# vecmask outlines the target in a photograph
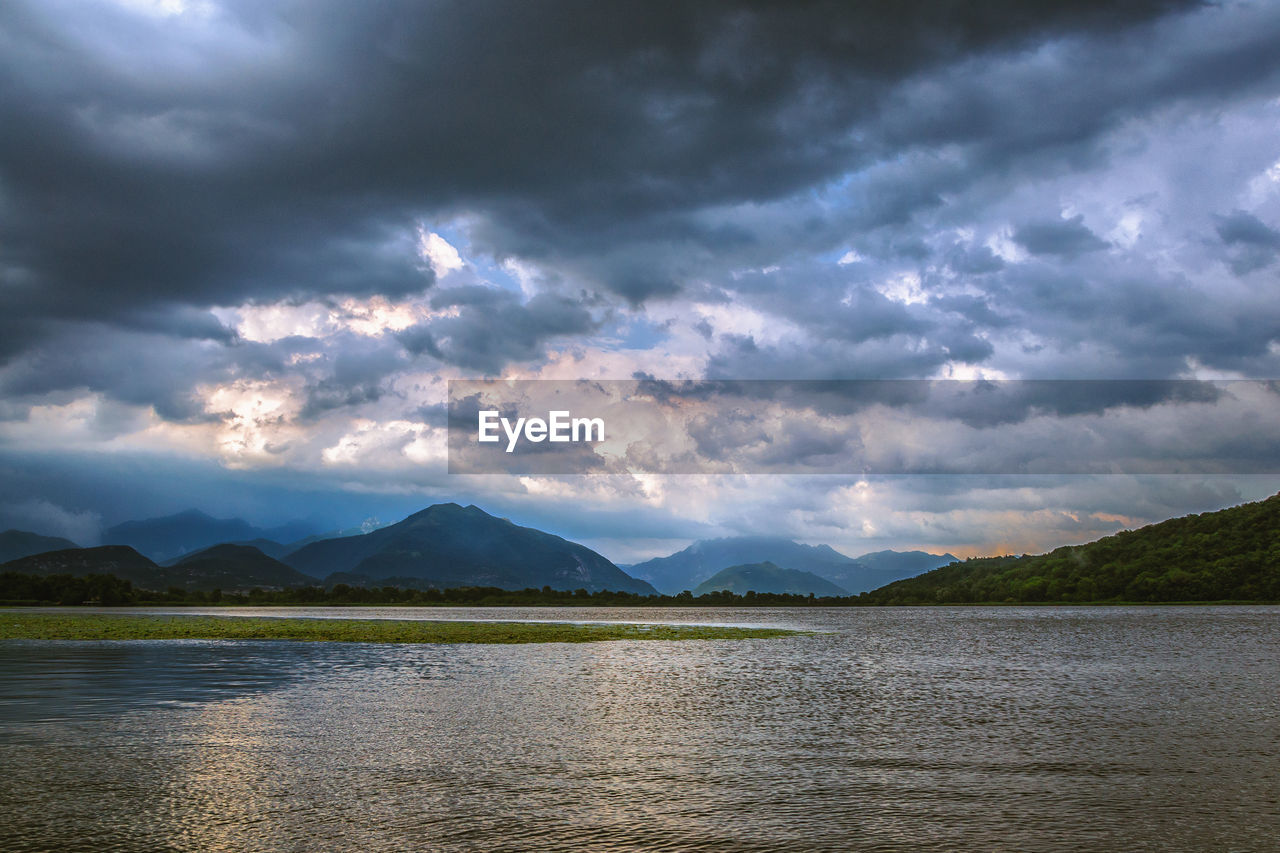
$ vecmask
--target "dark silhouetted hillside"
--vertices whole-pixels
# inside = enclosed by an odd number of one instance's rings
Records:
[[[11,529],[0,533],[0,563],[44,552],[79,548],[79,544],[63,538],[46,536],[25,531]]]
[[[780,567],[771,562],[765,562],[728,567],[718,572],[693,590],[695,596],[717,591],[727,591],[741,595],[748,592],[827,596],[843,596],[847,592],[835,584],[810,572]]]
[[[1280,494],[1265,500],[1215,512],[1186,516],[1109,536],[1086,545],[1061,547],[1045,555],[985,558],[954,563],[918,577],[889,584],[863,597],[871,604],[1026,602],[1280,600],[1280,498]]]
[[[9,561],[0,566],[1,571],[41,576],[70,575],[81,577],[92,574],[111,575],[145,589],[163,589],[167,587],[165,570],[129,546],[108,545],[91,548],[77,548],[46,552]]]
[[[554,535],[492,516],[477,507],[449,503],[431,506],[395,524],[362,535],[317,541],[288,555],[284,561],[299,571],[318,577],[348,579],[357,576],[372,583],[410,583],[439,588],[466,586],[492,586],[506,589],[541,588],[627,591],[646,594],[655,591],[649,584],[631,577],[601,555],[588,548]],[[329,584],[345,581],[327,580]]]
[[[205,590],[218,589],[225,591],[254,588],[279,589],[320,584],[319,580],[304,574],[248,545],[225,544],[214,546],[186,557],[167,569],[168,586]]]

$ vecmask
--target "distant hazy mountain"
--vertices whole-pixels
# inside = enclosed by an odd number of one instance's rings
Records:
[[[492,516],[477,507],[449,503],[432,506],[394,524],[363,535],[316,541],[288,555],[284,561],[301,572],[326,579],[326,583],[383,582],[390,578],[403,584],[444,588],[464,586],[494,586],[509,589],[536,588],[608,590],[653,594],[652,586],[629,576],[600,554],[560,537]]]
[[[378,527],[370,525],[370,521],[361,526],[329,531],[324,533],[309,535],[297,540],[283,542],[261,538],[245,541],[238,541],[224,544],[246,545],[254,547],[274,559],[281,560],[289,554],[311,543],[330,539],[362,535]],[[177,562],[178,557],[169,562]]]
[[[261,529],[239,518],[217,519],[195,509],[164,517],[126,522],[108,529],[102,537],[105,544],[130,546],[154,560],[168,560],[218,544],[264,539],[279,543],[291,543],[316,533],[315,526],[307,522],[297,521],[273,528]]]
[[[692,590],[722,569],[733,566],[766,562],[801,571],[811,572],[829,580],[856,567],[857,561],[825,545],[815,546],[805,545],[780,537],[745,536],[697,541],[684,550],[666,557],[656,558],[631,566],[629,571],[633,576],[650,581],[658,590],[666,594],[677,594],[684,590]]]
[[[183,558],[168,569],[169,585],[177,585],[189,589],[213,589],[232,590],[253,588],[274,589],[300,586],[319,585],[319,580],[304,574],[248,545],[222,544],[214,546]]]
[[[957,557],[949,553],[939,555],[920,551],[901,552],[887,550],[861,555],[854,560],[854,565],[823,575],[853,593],[869,591],[897,580],[913,577],[957,561]]]
[[[812,593],[817,596],[841,596],[846,594],[846,590],[811,572],[784,568],[767,561],[759,563],[734,566],[723,569],[693,590],[695,596],[715,591],[726,590],[741,595],[753,590],[758,593],[784,593],[806,595]]]
[[[697,541],[684,550],[666,557],[656,558],[626,567],[630,575],[650,581],[663,594],[677,594],[684,590],[692,590],[720,570],[728,567],[765,562],[796,570],[810,572],[852,593],[871,590],[895,580],[916,575],[954,561],[955,557],[949,554],[935,555],[919,551],[904,552],[880,551],[853,558],[839,552],[827,545],[810,546],[779,537],[746,536]]]
[[[309,535],[297,540],[287,542],[278,553],[261,548],[264,552],[279,559],[311,543],[331,539],[364,535],[385,526],[375,518],[368,518],[360,525]],[[253,545],[259,547],[259,540],[236,543]]]
[[[89,574],[110,574],[133,583],[135,587],[154,590],[167,589],[167,571],[129,546],[109,545],[91,548],[77,548],[41,553],[6,562],[0,566],[0,571],[46,576],[60,574],[83,576]]]
[[[43,552],[79,548],[78,544],[64,538],[45,536],[29,532],[12,529],[0,533],[0,563]]]
[[[288,554],[311,541],[317,541],[320,537],[308,537],[297,542],[283,543],[263,538],[225,543],[221,544],[251,547],[275,560],[279,560]],[[161,562],[165,565],[172,565],[195,555],[187,554]]]

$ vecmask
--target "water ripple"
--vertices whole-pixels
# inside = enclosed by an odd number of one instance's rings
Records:
[[[1280,608],[950,608],[911,610],[536,612],[537,617],[782,624],[832,632],[770,641],[508,646],[414,646],[196,641],[137,643],[0,643],[0,848],[6,851],[549,850],[584,851],[1275,850],[1280,832],[1280,700]]]

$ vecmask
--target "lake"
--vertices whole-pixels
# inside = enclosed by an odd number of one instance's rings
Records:
[[[988,607],[849,609],[245,609],[254,615],[580,620],[768,625],[828,632],[770,640],[429,646],[241,641],[0,642],[0,850],[352,851],[509,851],[1278,850],[1280,839],[1280,607],[1236,607]]]

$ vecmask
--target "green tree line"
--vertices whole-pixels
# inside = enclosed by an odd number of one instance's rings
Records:
[[[1069,602],[1280,601],[1280,496],[1216,512],[1191,515],[1112,535],[1085,545],[1064,547],[1036,556],[978,558],[952,564],[914,578],[896,582],[864,595],[868,604],[896,604],[1007,602]]]
[[[715,592],[695,597],[688,590],[678,595],[642,595],[629,592],[539,589],[507,590],[495,587],[466,587],[446,589],[409,589],[390,586],[369,588],[338,584],[329,589],[313,586],[274,590],[255,589],[235,592],[186,590],[174,586],[163,592],[136,588],[129,582],[108,574],[77,577],[70,575],[40,576],[10,572],[0,573],[0,605],[199,605],[216,604],[239,605],[345,605],[368,604],[450,606],[827,606],[858,603],[855,597],[821,598],[810,595]]]

